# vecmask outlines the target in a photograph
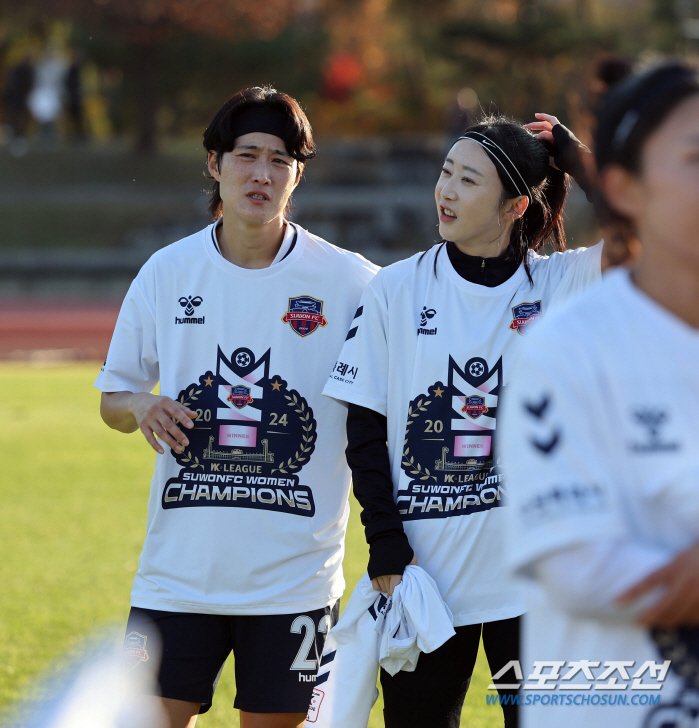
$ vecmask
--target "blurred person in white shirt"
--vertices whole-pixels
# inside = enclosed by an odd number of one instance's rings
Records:
[[[514,567],[531,585],[523,642],[523,678],[531,674],[520,696],[523,728],[581,727],[647,728],[695,725],[699,702],[699,423],[699,84],[695,68],[673,61],[628,78],[611,91],[598,113],[596,147],[601,219],[612,237],[639,244],[642,254],[634,266],[609,272],[603,280],[535,328],[524,347],[506,401],[500,442],[512,499],[509,556]]]

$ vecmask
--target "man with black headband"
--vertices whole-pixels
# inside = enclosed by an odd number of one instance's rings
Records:
[[[155,254],[140,271],[124,301],[107,359],[95,385],[102,391],[102,416],[108,425],[125,433],[140,429],[158,455],[151,490],[146,538],[133,588],[124,652],[132,668],[142,670],[155,641],[162,643],[163,658],[157,679],[171,727],[193,727],[198,714],[209,710],[220,671],[230,652],[234,652],[237,689],[235,707],[240,709],[242,728],[289,728],[303,724],[325,636],[336,619],[344,583],[341,566],[348,511],[349,472],[344,457],[346,408],[321,396],[322,388],[357,310],[360,293],[377,268],[358,255],[334,247],[285,219],[290,197],[315,149],[309,122],[295,100],[270,88],[241,90],[220,109],[203,135],[213,187],[209,208],[215,223]],[[150,393],[160,381],[160,397]],[[350,378],[357,373],[345,369],[341,375]]]

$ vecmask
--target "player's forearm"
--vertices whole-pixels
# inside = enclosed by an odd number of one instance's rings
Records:
[[[138,420],[135,414],[138,405],[145,398],[152,398],[153,395],[145,393],[117,392],[102,393],[100,408],[100,413],[103,420],[110,428],[126,433],[132,433],[138,429]]]
[[[547,555],[537,561],[534,568],[538,580],[554,603],[561,608],[578,616],[626,621],[634,621],[638,614],[660,597],[657,589],[623,608],[618,605],[617,598],[627,589],[667,562],[671,554],[665,549],[636,541],[616,539],[592,543],[580,544],[564,551]]]

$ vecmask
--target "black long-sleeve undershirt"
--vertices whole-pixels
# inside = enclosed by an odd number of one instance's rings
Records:
[[[370,578],[393,574],[401,574],[412,559],[414,554],[403,528],[402,520],[393,496],[393,487],[387,441],[387,418],[374,410],[349,403],[347,422],[348,445],[346,450],[347,460],[352,472],[354,494],[362,508],[361,518],[370,552],[368,572]],[[519,266],[513,256],[508,253],[496,258],[484,258],[466,255],[453,242],[448,242],[445,247],[451,263],[458,274],[471,282],[490,287],[499,285],[511,277]]]
[[[594,199],[594,186],[589,174],[589,168],[592,164],[591,160],[592,156],[589,149],[566,127],[559,123],[552,128],[553,144],[549,144],[550,151],[556,165],[560,170],[570,175],[584,192],[588,201],[592,203]]]
[[[368,571],[370,578],[391,574],[402,574],[405,567],[413,558],[413,552],[403,528],[402,521],[393,496],[393,488],[387,442],[387,418],[373,410],[350,403],[348,407],[347,428],[348,445],[346,450],[347,460],[352,472],[354,494],[362,507],[361,518],[370,552]]]

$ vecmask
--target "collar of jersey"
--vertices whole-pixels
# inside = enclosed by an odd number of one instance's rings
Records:
[[[499,296],[506,292],[519,288],[527,279],[523,264],[521,264],[512,276],[501,284],[494,287],[489,287],[469,281],[460,276],[453,267],[446,250],[441,250],[442,246],[435,246],[435,256],[439,252],[437,263],[438,274],[447,276],[455,285],[469,292],[470,294],[487,297],[494,297]]]
[[[243,278],[255,279],[273,276],[283,271],[297,259],[301,253],[305,244],[304,230],[299,226],[287,221],[287,229],[279,251],[274,261],[270,266],[260,269],[253,269],[243,268],[234,264],[222,256],[214,242],[215,228],[220,222],[219,219],[204,229],[204,243],[207,254],[213,263],[230,274]],[[296,241],[292,250],[288,250],[294,235],[296,235]]]

